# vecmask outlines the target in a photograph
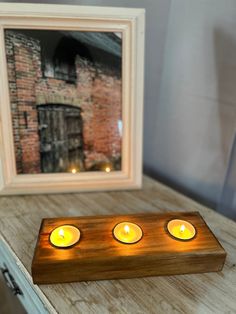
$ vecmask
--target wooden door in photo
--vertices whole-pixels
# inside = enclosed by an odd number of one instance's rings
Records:
[[[74,168],[76,172],[83,170],[84,157],[83,150],[83,143],[82,124],[81,109],[74,106],[55,104],[49,104],[45,105],[41,105],[37,106],[38,112],[39,128],[40,146],[41,170],[43,173],[66,172],[71,172]]]

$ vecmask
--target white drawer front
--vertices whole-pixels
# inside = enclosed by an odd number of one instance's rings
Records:
[[[13,277],[16,284],[21,290],[22,294],[17,294],[17,296],[27,312],[27,313],[32,314],[45,314],[52,313],[46,307],[32,287],[30,283],[22,272],[18,265],[19,263],[15,260],[8,247],[0,238],[0,268],[9,270],[5,272],[6,277],[9,278],[9,273]]]

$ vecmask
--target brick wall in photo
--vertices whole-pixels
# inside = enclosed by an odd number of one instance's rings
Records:
[[[40,46],[39,41],[35,40],[28,40],[26,37],[16,33],[10,32],[6,32],[6,53],[8,68],[8,76],[10,92],[10,97],[15,150],[17,173],[40,173],[40,158],[39,147],[38,124],[36,106],[36,99],[35,90],[38,79],[41,75]]]
[[[118,128],[118,122],[121,118],[121,80],[118,74],[105,66],[92,63],[85,59],[77,56],[76,64],[77,80],[75,84],[69,83],[63,80],[43,76],[41,68],[41,52],[40,41],[20,33],[12,31],[6,31],[5,37],[7,62],[8,66],[8,75],[10,94],[16,163],[18,173],[40,173],[40,141],[38,128],[37,105],[58,104],[79,106],[82,110],[83,124],[83,136],[85,159],[85,166],[88,170],[94,163],[107,162],[113,159],[120,158],[121,152],[121,139]]]

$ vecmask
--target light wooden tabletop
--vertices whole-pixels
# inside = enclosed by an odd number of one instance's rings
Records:
[[[224,248],[227,253],[226,263],[222,272],[202,274],[118,280],[106,281],[85,282],[69,284],[43,285],[36,289],[41,297],[48,301],[57,312],[65,314],[82,313],[143,313],[192,313],[221,313],[236,313],[236,223],[156,182],[144,176],[143,190],[129,191],[56,195],[14,196],[0,198],[0,233],[22,263],[27,276],[31,273],[31,264],[39,228],[42,218],[51,217],[108,214],[122,214],[147,212],[188,211],[199,211]]]

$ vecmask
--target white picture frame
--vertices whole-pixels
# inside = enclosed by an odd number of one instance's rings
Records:
[[[0,3],[0,10],[0,136],[0,195],[21,194],[54,193],[130,189],[137,189],[141,187],[142,181],[142,148],[143,126],[143,88],[144,66],[144,37],[145,9],[139,9],[83,6],[40,4]],[[112,171],[108,173],[101,171],[74,173],[50,173],[28,174],[17,174],[14,148],[13,131],[11,115],[8,75],[4,34],[4,29],[16,29],[77,30],[109,32],[122,32],[122,161],[121,171]]]

